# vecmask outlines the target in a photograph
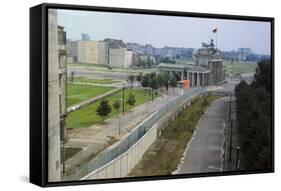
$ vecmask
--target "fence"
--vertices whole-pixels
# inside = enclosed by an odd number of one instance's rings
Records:
[[[78,180],[90,174],[99,169],[100,171],[96,174],[101,176],[99,177],[103,177],[102,173],[100,173],[102,170],[104,174],[103,168],[108,169],[104,166],[109,166],[110,162],[120,156],[127,151],[141,139],[160,119],[162,117],[171,109],[179,107],[182,102],[185,101],[191,100],[194,96],[198,95],[207,91],[207,88],[196,88],[184,93],[185,94],[170,102],[164,106],[158,111],[153,113],[149,117],[136,127],[119,142],[111,146],[102,152],[97,156],[91,160],[76,169],[75,172],[70,175],[64,177],[64,180]],[[120,161],[124,161],[124,159]]]

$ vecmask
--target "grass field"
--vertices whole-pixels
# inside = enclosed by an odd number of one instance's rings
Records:
[[[110,79],[95,79],[83,77],[75,77],[73,82],[89,83],[104,84],[111,84],[119,82],[121,82],[116,80]],[[71,83],[70,80],[71,79],[68,79],[69,83]]]
[[[77,84],[68,83],[67,86],[67,105],[68,107],[72,105],[76,104],[80,102],[91,98],[107,92],[114,89],[113,87],[94,86],[91,85]]]
[[[226,69],[226,74],[228,75],[232,73],[233,75],[237,75],[245,73],[254,73],[257,66],[257,63],[255,62],[236,62],[234,61],[232,65],[230,62],[231,61],[224,61],[223,63]]]
[[[194,130],[200,118],[209,105],[216,99],[219,97],[213,96],[209,96],[203,97],[193,103],[185,110],[170,124],[165,128],[163,134],[155,142],[144,155],[142,159],[131,172],[129,176],[147,176],[168,175],[172,173],[177,167],[188,142],[191,138]]]
[[[88,127],[95,124],[102,122],[102,117],[96,115],[96,110],[100,102],[96,102],[69,114],[67,118],[67,124],[68,128],[79,128]],[[139,105],[147,101],[150,99],[145,90],[139,89],[125,89],[124,93],[125,95],[125,103],[127,99],[130,92],[135,95],[135,97],[136,101],[135,106]],[[117,100],[122,99],[122,91],[119,92],[105,98],[109,101],[110,106],[111,105]],[[116,110],[112,109],[111,113],[104,119],[110,118],[116,115],[117,114]],[[129,110],[130,106],[126,104],[125,105],[125,111]],[[122,108],[122,103],[121,106],[120,111]]]

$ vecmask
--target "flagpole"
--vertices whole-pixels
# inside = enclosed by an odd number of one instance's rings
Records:
[[[218,50],[218,28],[216,26],[217,31],[216,29],[216,50]]]

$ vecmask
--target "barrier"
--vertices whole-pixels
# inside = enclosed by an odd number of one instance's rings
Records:
[[[113,173],[115,177],[123,177],[127,175],[129,169],[133,167],[139,159],[138,157],[143,155],[146,150],[150,145],[150,140],[146,145],[145,141],[140,143],[145,145],[142,147],[136,147],[136,151],[130,153],[129,160],[129,164],[127,163],[128,161],[125,157],[129,157],[125,154],[143,137],[147,135],[145,134],[151,131],[149,130],[169,111],[174,108],[181,108],[180,104],[184,101],[186,102],[190,101],[194,97],[200,94],[209,91],[205,88],[196,88],[186,92],[181,96],[170,102],[161,108],[160,110],[153,113],[140,124],[134,128],[131,132],[124,137],[117,143],[109,147],[94,158],[86,163],[77,168],[74,173],[64,177],[63,180],[78,180],[85,177],[95,172],[91,178],[95,177],[98,178],[106,178]],[[114,173],[110,170],[106,171],[102,170],[107,168],[114,160],[122,156],[120,163],[114,164],[112,169],[118,170],[120,167],[120,173],[118,172]],[[157,136],[157,128],[155,131],[156,138]],[[130,155],[135,152],[135,157]]]

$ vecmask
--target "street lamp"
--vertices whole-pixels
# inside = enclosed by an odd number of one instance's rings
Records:
[[[122,101],[123,99],[122,104],[122,109],[123,111],[122,110],[124,116],[125,108],[125,97],[124,93],[125,85],[123,82],[122,87]]]
[[[240,148],[238,145],[236,148],[236,163],[235,170],[238,170],[240,166],[239,154]]]
[[[230,122],[231,114],[231,108],[232,110],[231,106],[232,98],[232,93],[230,96],[229,110],[229,120]]]
[[[232,153],[232,132],[233,122],[233,118],[231,118],[230,134],[230,141],[229,152],[230,150],[229,155],[229,161],[231,161]]]

